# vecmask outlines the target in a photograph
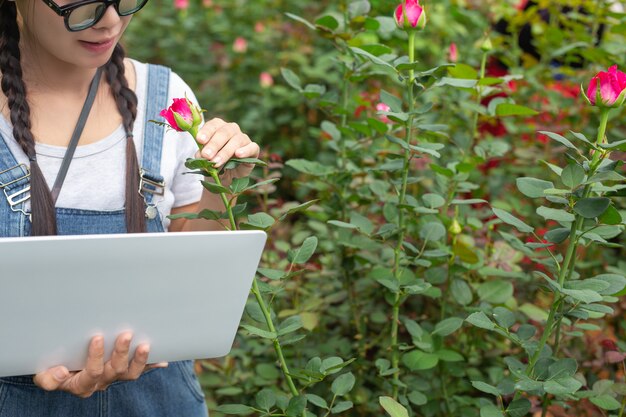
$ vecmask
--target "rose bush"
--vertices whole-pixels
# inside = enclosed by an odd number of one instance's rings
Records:
[[[623,324],[625,271],[624,126],[619,73],[626,51],[623,26],[626,16],[604,1],[591,8],[572,9],[569,1],[557,0],[544,10],[530,2],[519,7],[503,2],[412,1],[400,2],[355,1],[305,3],[293,1],[228,2],[213,0],[210,5],[193,3],[183,12],[158,1],[160,18],[148,15],[150,31],[130,33],[129,45],[150,59],[171,64],[193,86],[209,113],[239,121],[265,148],[269,166],[258,169],[251,183],[231,184],[238,193],[237,227],[265,229],[271,235],[233,352],[226,359],[197,362],[211,414],[397,416],[623,416],[626,397],[623,354],[626,350],[626,329]],[[174,32],[167,40],[151,38],[155,21]],[[232,50],[238,36],[247,40],[245,53]],[[428,11],[428,22],[416,13],[415,5]],[[579,85],[593,104],[586,104]]]

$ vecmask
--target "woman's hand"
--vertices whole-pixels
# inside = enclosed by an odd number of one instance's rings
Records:
[[[195,156],[204,158],[215,163],[216,169],[222,166],[231,158],[258,158],[260,151],[259,145],[254,142],[245,134],[241,130],[239,126],[235,123],[228,123],[218,118],[214,118],[204,124],[196,137],[197,142],[204,145],[202,150]],[[227,170],[224,175],[229,179],[249,176],[254,166],[251,164],[241,164],[233,170]]]
[[[132,336],[131,332],[124,332],[117,337],[110,360],[105,361],[104,354],[104,340],[102,336],[92,338],[88,350],[88,356],[85,369],[77,372],[69,372],[67,368],[62,366],[54,367],[35,375],[34,380],[35,384],[46,391],[62,390],[83,398],[87,398],[97,391],[105,390],[111,383],[121,380],[137,380],[146,369],[166,366],[165,364],[147,365],[149,350],[148,344],[142,344],[137,347],[131,361],[130,359],[130,347]]]

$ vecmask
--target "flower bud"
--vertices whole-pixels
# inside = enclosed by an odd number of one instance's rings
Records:
[[[197,128],[202,122],[201,110],[186,98],[174,98],[173,103],[170,107],[161,111],[160,116],[164,117],[170,127],[177,131],[190,131]]]
[[[461,233],[462,231],[462,227],[456,218],[455,218],[449,227],[448,230],[452,235],[457,235]]]
[[[485,37],[481,43],[480,45],[480,49],[485,52],[488,52],[492,50],[493,48],[493,44],[489,36],[485,36]]]
[[[586,94],[582,91],[584,96],[591,105],[608,108],[614,108],[622,106],[626,98],[626,73],[618,70],[616,64],[609,68],[607,72],[601,71],[591,79]]]
[[[420,5],[418,0],[406,0],[397,7],[394,14],[396,25],[400,28],[411,30],[419,30],[424,29],[426,22],[426,15],[423,8]]]

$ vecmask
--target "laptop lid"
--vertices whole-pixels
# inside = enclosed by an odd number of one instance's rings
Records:
[[[149,363],[225,356],[231,349],[266,239],[266,234],[261,231],[200,232],[5,238],[0,239],[0,376],[32,374],[57,365],[64,365],[73,370],[84,369],[89,341],[96,334],[104,335],[106,356],[110,357],[115,337],[128,329],[134,334],[131,350],[144,341],[151,344]]]

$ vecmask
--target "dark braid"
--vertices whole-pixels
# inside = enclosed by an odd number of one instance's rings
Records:
[[[20,35],[17,20],[17,10],[14,2],[0,0],[0,71],[2,75],[1,89],[7,98],[10,111],[10,119],[13,126],[13,136],[30,160],[30,186],[32,222],[31,235],[56,235],[56,219],[54,203],[48,186],[36,159],[35,140],[31,131],[30,108],[27,99],[27,90],[22,78],[21,57],[19,46]]]
[[[115,48],[112,57],[105,67],[108,82],[110,86],[119,111],[123,119],[123,124],[127,134],[126,153],[126,189],[125,204],[127,232],[132,233],[146,232],[144,200],[139,193],[139,166],[134,142],[132,134],[134,122],[137,114],[137,97],[129,87],[125,75],[124,59],[125,55],[124,49],[119,43]]]

